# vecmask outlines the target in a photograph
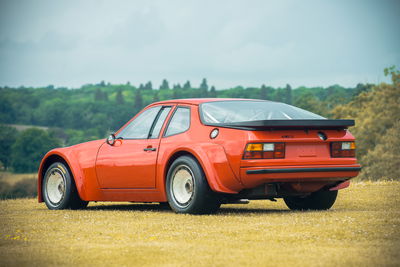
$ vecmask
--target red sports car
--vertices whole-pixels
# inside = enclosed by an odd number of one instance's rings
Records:
[[[68,147],[53,149],[44,156],[39,169],[38,180],[39,202],[45,202],[49,209],[84,208],[91,201],[167,202],[175,212],[196,214],[215,212],[223,203],[239,203],[245,200],[283,198],[289,208],[295,210],[312,209],[321,210],[328,209],[334,204],[339,189],[347,187],[350,179],[359,173],[360,167],[355,157],[355,140],[347,128],[354,125],[354,120],[330,120],[302,109],[287,104],[269,101],[241,99],[179,99],[154,103],[148,106],[129,121],[118,131],[104,140],[97,140]]]

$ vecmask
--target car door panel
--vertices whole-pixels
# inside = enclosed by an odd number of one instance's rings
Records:
[[[168,106],[166,107],[156,107],[150,108],[144,111],[122,129],[117,136],[116,142],[112,145],[106,143],[101,146],[98,153],[96,161],[96,169],[97,179],[101,189],[150,189],[156,187],[156,167],[159,143],[160,143],[160,134],[159,134],[172,107]],[[138,127],[142,127],[144,124],[147,128],[143,131],[139,131]]]
[[[118,140],[114,146],[112,146],[105,144],[100,148],[96,163],[96,172],[101,189],[132,188],[155,188],[155,181],[156,169],[155,164],[157,159],[159,139],[146,139],[144,140]]]

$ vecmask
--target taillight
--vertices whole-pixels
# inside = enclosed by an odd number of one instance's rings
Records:
[[[243,158],[246,159],[271,159],[284,158],[285,156],[285,143],[249,143],[251,144],[247,144],[244,154]]]
[[[331,156],[334,157],[338,158],[339,157],[355,157],[355,149],[356,147],[355,142],[332,142],[331,145]]]

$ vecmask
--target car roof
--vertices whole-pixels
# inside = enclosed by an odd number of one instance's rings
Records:
[[[263,101],[265,100],[256,99],[252,99],[234,98],[193,98],[189,99],[176,99],[161,101],[153,103],[149,106],[164,104],[185,104],[198,105],[202,103],[220,101],[241,101],[245,100],[248,101]]]

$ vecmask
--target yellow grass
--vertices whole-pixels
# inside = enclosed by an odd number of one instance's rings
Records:
[[[290,212],[281,200],[276,203],[265,201],[253,201],[248,205],[225,205],[218,214],[203,216],[177,215],[154,204],[91,203],[86,211],[49,211],[45,206],[32,199],[6,200],[0,202],[0,266],[57,266],[61,265],[98,266],[270,266],[399,266],[400,260],[400,182],[359,182],[340,192],[338,200],[332,210],[321,212]]]
[[[0,181],[1,181],[5,182],[11,185],[13,185],[18,182],[25,179],[37,179],[37,173],[30,173],[16,174],[8,172],[0,171]]]

